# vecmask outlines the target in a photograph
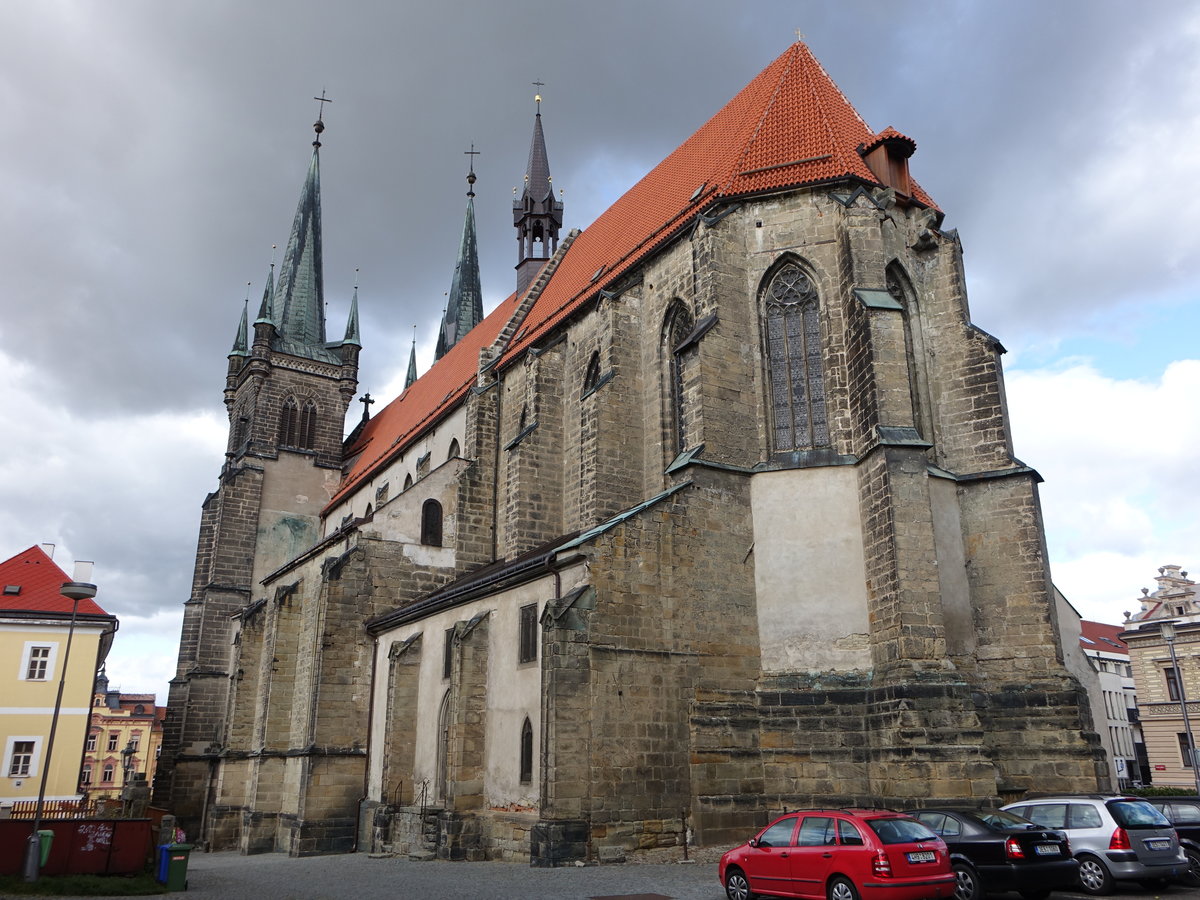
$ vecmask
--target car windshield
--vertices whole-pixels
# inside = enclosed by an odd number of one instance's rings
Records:
[[[1028,830],[1037,826],[1026,819],[1009,812],[1001,810],[988,810],[977,813],[979,819],[986,824],[998,830],[1018,832]]]
[[[937,840],[937,835],[922,823],[912,819],[899,817],[868,819],[867,824],[876,834],[883,844],[893,844],[912,843],[929,840]]]
[[[1145,800],[1111,800],[1107,805],[1115,821],[1124,828],[1146,828],[1171,827],[1170,823],[1162,813]]]

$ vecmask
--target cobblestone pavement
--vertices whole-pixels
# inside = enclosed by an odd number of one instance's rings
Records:
[[[689,864],[676,862],[537,869],[517,863],[412,862],[405,858],[370,859],[365,853],[293,859],[277,853],[249,857],[223,852],[194,854],[190,859],[186,900],[380,900],[510,900],[551,897],[555,900],[723,900],[725,894],[717,880],[717,865],[709,860]],[[1146,892],[1135,886],[1120,885],[1111,900],[1197,900],[1200,891],[1176,886],[1162,892]],[[1093,900],[1083,894],[1062,892],[1051,895],[1051,900]],[[1003,900],[1020,900],[1016,894],[1001,894]]]

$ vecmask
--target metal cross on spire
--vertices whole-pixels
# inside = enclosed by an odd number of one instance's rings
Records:
[[[326,90],[323,88],[321,97],[312,97],[320,103],[318,118],[313,127],[318,137],[313,143],[315,147],[320,147],[319,135],[324,131],[323,116],[323,110],[324,104],[334,102],[330,99],[325,97]]]
[[[475,197],[473,186],[477,179],[473,169],[473,156],[480,155],[480,151],[475,151],[473,142],[472,141],[470,150],[464,151],[464,155],[468,155],[470,159],[470,165],[469,172],[467,179],[469,186],[467,197]]]
[[[536,80],[530,84],[538,88],[538,93],[535,94],[535,102],[537,105],[537,114],[540,115],[540,104],[542,100],[540,92],[540,88],[546,84],[540,80]]]

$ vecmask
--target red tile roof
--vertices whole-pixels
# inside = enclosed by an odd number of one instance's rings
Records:
[[[1112,653],[1128,655],[1129,651],[1126,643],[1118,636],[1127,629],[1121,626],[1082,620],[1081,625],[1081,646],[1085,649],[1090,649]]]
[[[876,136],[803,43],[796,42],[768,66],[712,118],[634,186],[576,238],[501,356],[500,367],[526,350],[717,200],[845,179],[879,185],[859,152],[866,145],[889,139],[911,140],[890,128]],[[413,385],[366,424],[350,452],[355,458],[344,482],[327,509],[347,495],[359,483],[455,406],[475,380],[480,349],[494,342],[518,305],[515,294],[507,299]],[[918,202],[933,207],[932,199],[913,181],[913,198]],[[593,278],[603,268],[603,279]]]
[[[70,615],[74,603],[59,593],[62,584],[72,580],[40,547],[35,545],[0,564],[0,591],[0,611],[26,611],[63,613]],[[79,602],[78,614],[108,615],[93,599],[84,599]],[[6,593],[9,586],[20,588],[17,594]]]

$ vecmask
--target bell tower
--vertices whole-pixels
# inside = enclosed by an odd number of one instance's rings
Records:
[[[323,118],[317,117],[313,151],[277,279],[273,263],[253,326],[244,308],[229,356],[224,396],[229,419],[228,443],[217,489],[204,500],[191,596],[186,600],[177,673],[171,684],[160,765],[155,787],[156,802],[172,804],[185,830],[193,832],[202,814],[198,799],[207,796],[214,761],[221,753],[230,680],[230,617],[257,599],[255,590],[266,575],[319,539],[320,513],[340,480],[345,413],[356,392],[360,344],[356,290],[343,340],[326,341],[323,283],[319,163]]]

